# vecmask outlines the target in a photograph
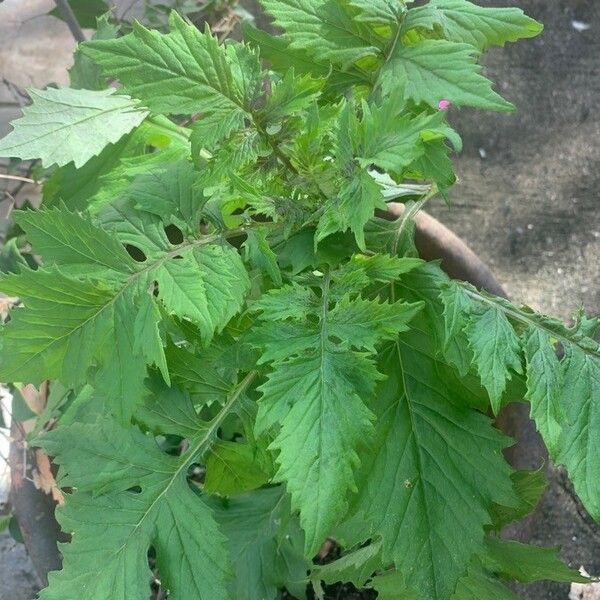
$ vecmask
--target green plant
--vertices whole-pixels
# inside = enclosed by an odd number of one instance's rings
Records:
[[[446,196],[454,180],[449,144],[460,150],[460,138],[447,122],[445,104],[512,111],[482,74],[477,59],[486,47],[537,35],[542,27],[517,9],[482,8],[463,0],[436,0],[414,7],[400,0],[262,0],[284,32],[279,38],[245,26],[245,43],[220,44],[173,13],[167,35],[137,25],[126,37],[99,25],[98,38],[79,47],[72,87],[31,92],[33,103],[0,145],[3,155],[40,159],[48,171],[42,208],[16,213],[18,240],[26,239],[44,265],[34,270],[20,264],[0,282],[0,290],[23,301],[2,331],[0,379],[15,382],[51,380],[53,393],[31,443],[44,447],[60,466],[59,482],[68,492],[58,519],[73,541],[62,546],[64,569],[53,574],[40,598],[147,599],[154,568],[169,599],[275,599],[282,588],[302,599],[309,583],[322,598],[322,585],[342,581],[376,590],[379,598],[490,599],[516,598],[501,580],[582,579],[557,560],[555,551],[503,540],[497,532],[534,509],[545,486],[541,472],[512,472],[501,453],[510,442],[486,415],[523,396],[555,462],[565,465],[582,502],[597,520],[600,516],[600,350],[593,338],[600,322],[578,315],[573,327],[447,278],[438,264],[419,260],[413,241],[415,212],[436,195]],[[343,556],[325,566],[312,561],[328,535],[340,542]],[[386,222],[375,213],[397,198],[407,203],[404,216]],[[103,89],[107,76],[121,82],[118,89]]]

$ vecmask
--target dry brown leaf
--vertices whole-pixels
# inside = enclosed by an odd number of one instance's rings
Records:
[[[47,494],[51,494],[57,504],[64,505],[64,497],[57,485],[56,480],[52,472],[50,460],[43,450],[36,448],[35,453],[36,466],[32,470],[32,479],[36,488],[43,491]]]
[[[18,388],[26,404],[32,412],[38,415],[42,413],[46,405],[48,389],[48,382],[43,382],[40,386],[39,390],[32,384],[27,384]]]
[[[18,303],[18,298],[12,297],[0,296],[0,320],[4,321],[8,316],[10,309]]]

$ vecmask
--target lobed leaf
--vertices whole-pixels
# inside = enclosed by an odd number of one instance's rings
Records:
[[[377,428],[372,451],[367,456],[359,476],[359,494],[353,508],[355,518],[346,528],[356,536],[361,532],[362,539],[379,535],[383,540],[383,563],[394,562],[402,572],[407,586],[421,596],[436,599],[448,599],[466,570],[473,554],[483,549],[484,526],[490,522],[490,509],[494,500],[513,505],[516,501],[509,476],[510,471],[500,455],[506,441],[484,416],[467,407],[460,395],[460,385],[451,386],[436,373],[436,364],[420,346],[423,333],[417,331],[400,337],[400,342],[389,344],[381,355],[381,368],[387,379],[378,387]],[[460,545],[448,542],[460,538]],[[474,454],[468,450],[474,447],[479,451]]]
[[[138,102],[127,96],[116,94],[114,89],[96,91],[65,88],[49,88],[45,90],[29,90],[33,103],[23,109],[23,117],[13,123],[14,130],[0,141],[0,155],[25,159],[40,159],[46,168],[54,165],[63,166],[73,162],[76,167],[80,167],[103,150],[108,144],[116,142],[126,134],[142,123],[148,113],[147,109],[140,107]]]
[[[169,381],[160,334],[157,328],[158,316],[155,300],[148,292],[157,283],[159,288],[157,297],[167,312],[195,322],[204,338],[211,339],[241,308],[249,283],[241,258],[233,248],[217,244],[215,238],[198,239],[173,248],[165,237],[152,247],[136,226],[134,242],[146,241],[142,247],[148,254],[147,261],[140,263],[133,261],[120,244],[129,239],[116,237],[82,217],[64,210],[23,212],[20,221],[49,264],[60,259],[66,270],[48,269],[34,272],[27,269],[0,282],[1,290],[21,298],[26,308],[16,310],[4,332],[0,372],[6,381],[27,381],[40,382],[44,379],[60,379],[64,384],[75,386],[87,381],[91,367],[99,367],[93,376],[99,384],[111,410],[123,422],[127,422],[141,397],[147,363],[154,363],[162,370],[165,380]]]
[[[242,128],[246,119],[250,118],[249,111],[260,89],[260,69],[257,56],[241,46],[225,48],[207,31],[201,34],[196,27],[186,23],[174,10],[170,16],[170,33],[164,34],[146,29],[141,24],[135,24],[133,33],[113,40],[93,40],[82,46],[82,51],[102,67],[105,74],[118,77],[127,92],[141,99],[154,111],[161,113],[191,113],[202,112],[207,123],[202,128],[207,146],[228,136],[233,130]]]
[[[266,11],[274,17],[276,24],[285,29],[285,36],[289,41],[289,45],[292,50],[300,49],[311,55],[321,57],[346,68],[363,58],[377,55],[379,51],[376,38],[369,28],[356,21],[343,3],[329,0],[260,0]]]
[[[500,409],[503,395],[506,388],[507,380],[511,378],[511,369],[518,373],[522,372],[519,340],[510,323],[504,313],[494,307],[490,307],[482,314],[471,320],[467,326],[467,336],[474,355],[474,362],[481,378],[483,384],[489,392],[492,408],[497,415]]]
[[[237,600],[274,600],[279,597],[279,589],[285,586],[295,596],[300,597],[304,594],[307,564],[302,555],[303,536],[295,518],[290,513],[289,500],[284,496],[281,486],[276,486],[232,498],[226,503],[213,503],[216,518],[223,532],[227,536],[234,570],[234,579],[231,596]]]
[[[518,307],[505,300],[484,295],[467,286],[453,285],[453,289],[442,294],[452,321],[447,326],[454,330],[465,328],[475,351],[473,361],[492,397],[493,407],[499,408],[504,384],[511,368],[519,374],[522,370],[521,353],[525,355],[527,379],[527,398],[531,404],[531,414],[555,461],[566,466],[578,494],[594,518],[600,515],[598,501],[598,478],[594,475],[600,463],[600,457],[592,434],[598,422],[598,383],[600,379],[600,347],[590,336],[583,320],[570,329],[558,321],[535,313],[526,307]],[[557,340],[563,345],[565,355],[560,361],[555,353]],[[461,301],[448,304],[449,299],[460,296]],[[596,325],[592,322],[592,333]]]
[[[525,15],[520,8],[502,8],[478,6],[466,0],[430,0],[426,5],[417,7],[409,11],[403,25],[403,31],[407,32],[414,28],[433,29],[440,26],[445,38],[454,42],[462,42],[470,44],[481,50],[493,45],[503,46],[506,42],[514,42],[523,38],[531,38],[537,36],[543,29],[542,25],[533,19]]]
[[[345,495],[346,490],[356,490],[353,471],[359,464],[358,450],[365,447],[372,432],[372,415],[365,403],[373,395],[375,384],[381,377],[369,356],[350,348],[369,348],[373,353],[375,343],[392,338],[405,328],[421,306],[403,303],[382,304],[355,296],[375,279],[386,276],[381,257],[372,257],[379,260],[352,261],[330,280],[330,274],[314,284],[320,288],[320,296],[297,285],[274,291],[254,307],[262,312],[260,317],[265,323],[252,334],[251,341],[264,351],[260,362],[273,361],[273,370],[260,388],[262,395],[256,420],[256,431],[259,435],[273,428],[281,427],[270,447],[277,452],[278,471],[277,479],[285,482],[292,499],[292,506],[300,510],[300,520],[305,533],[305,550],[307,557],[316,554],[323,540],[344,515],[348,505]],[[340,286],[348,296],[331,309],[331,299],[337,295],[338,277]],[[373,332],[368,332],[360,324],[368,319],[379,323]],[[346,334],[354,325],[358,327],[352,338],[346,339]],[[402,261],[396,258],[397,270],[403,269]],[[293,308],[297,314],[290,320]],[[368,276],[369,267],[374,278]]]
[[[439,102],[445,98],[457,106],[470,106],[483,109],[502,111],[512,111],[514,107],[492,90],[491,82],[482,75],[476,61],[476,51],[471,45],[443,40],[424,40],[411,46],[397,45],[381,72],[382,89],[387,93],[397,90],[406,98],[418,103],[423,102],[436,109]]]
[[[133,428],[122,428],[116,421],[105,418],[93,424],[74,424],[46,434],[41,439],[42,444],[61,466],[60,482],[64,485],[75,485],[77,490],[69,495],[59,517],[62,529],[73,534],[71,543],[62,545],[63,570],[49,574],[50,585],[39,596],[45,600],[78,596],[83,592],[91,599],[113,598],[123,600],[147,597],[151,575],[147,562],[149,547],[155,548],[162,579],[171,596],[182,600],[191,596],[208,600],[229,600],[228,581],[231,574],[225,536],[219,531],[213,514],[204,499],[193,493],[186,481],[186,467],[201,453],[205,451],[214,434],[214,424],[203,430],[201,426],[187,454],[180,458],[171,457],[159,451],[152,439]]]

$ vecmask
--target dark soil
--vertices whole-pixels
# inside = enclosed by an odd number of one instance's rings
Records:
[[[353,586],[349,584],[334,584],[336,585],[324,586],[325,596],[325,600],[373,600],[377,597],[377,593],[373,590],[358,590]],[[316,597],[310,587],[307,596],[309,600],[316,600]],[[286,593],[281,597],[285,600],[294,600],[294,598]]]

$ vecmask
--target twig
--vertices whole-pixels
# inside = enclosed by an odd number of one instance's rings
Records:
[[[33,183],[37,183],[29,177],[33,171],[34,167],[39,162],[37,159],[30,162],[27,169],[25,171],[25,177],[19,176],[10,176],[11,178],[20,177],[19,182],[10,192],[7,190],[2,190],[4,194],[10,198],[15,203],[15,198],[25,186],[32,181]]]
[[[27,103],[28,97],[24,90],[9,80],[5,77],[2,77],[2,82],[5,86],[9,88],[13,97],[17,103],[21,108]]]
[[[60,13],[62,18],[68,26],[73,36],[78,43],[85,42],[86,40],[85,36],[77,19],[72,9],[67,0],[55,0],[55,3]]]
[[[30,178],[20,176],[4,174],[0,174],[0,179],[5,179],[18,181],[35,184],[37,183],[36,181]]]
[[[10,202],[10,206],[6,212],[6,213],[3,218],[9,218],[13,210],[16,205],[16,200],[14,196],[7,190],[2,191],[7,198],[8,196],[8,198]]]
[[[122,13],[119,19],[120,22],[124,21],[127,16],[134,6],[138,1],[139,0],[132,0],[125,10]]]

